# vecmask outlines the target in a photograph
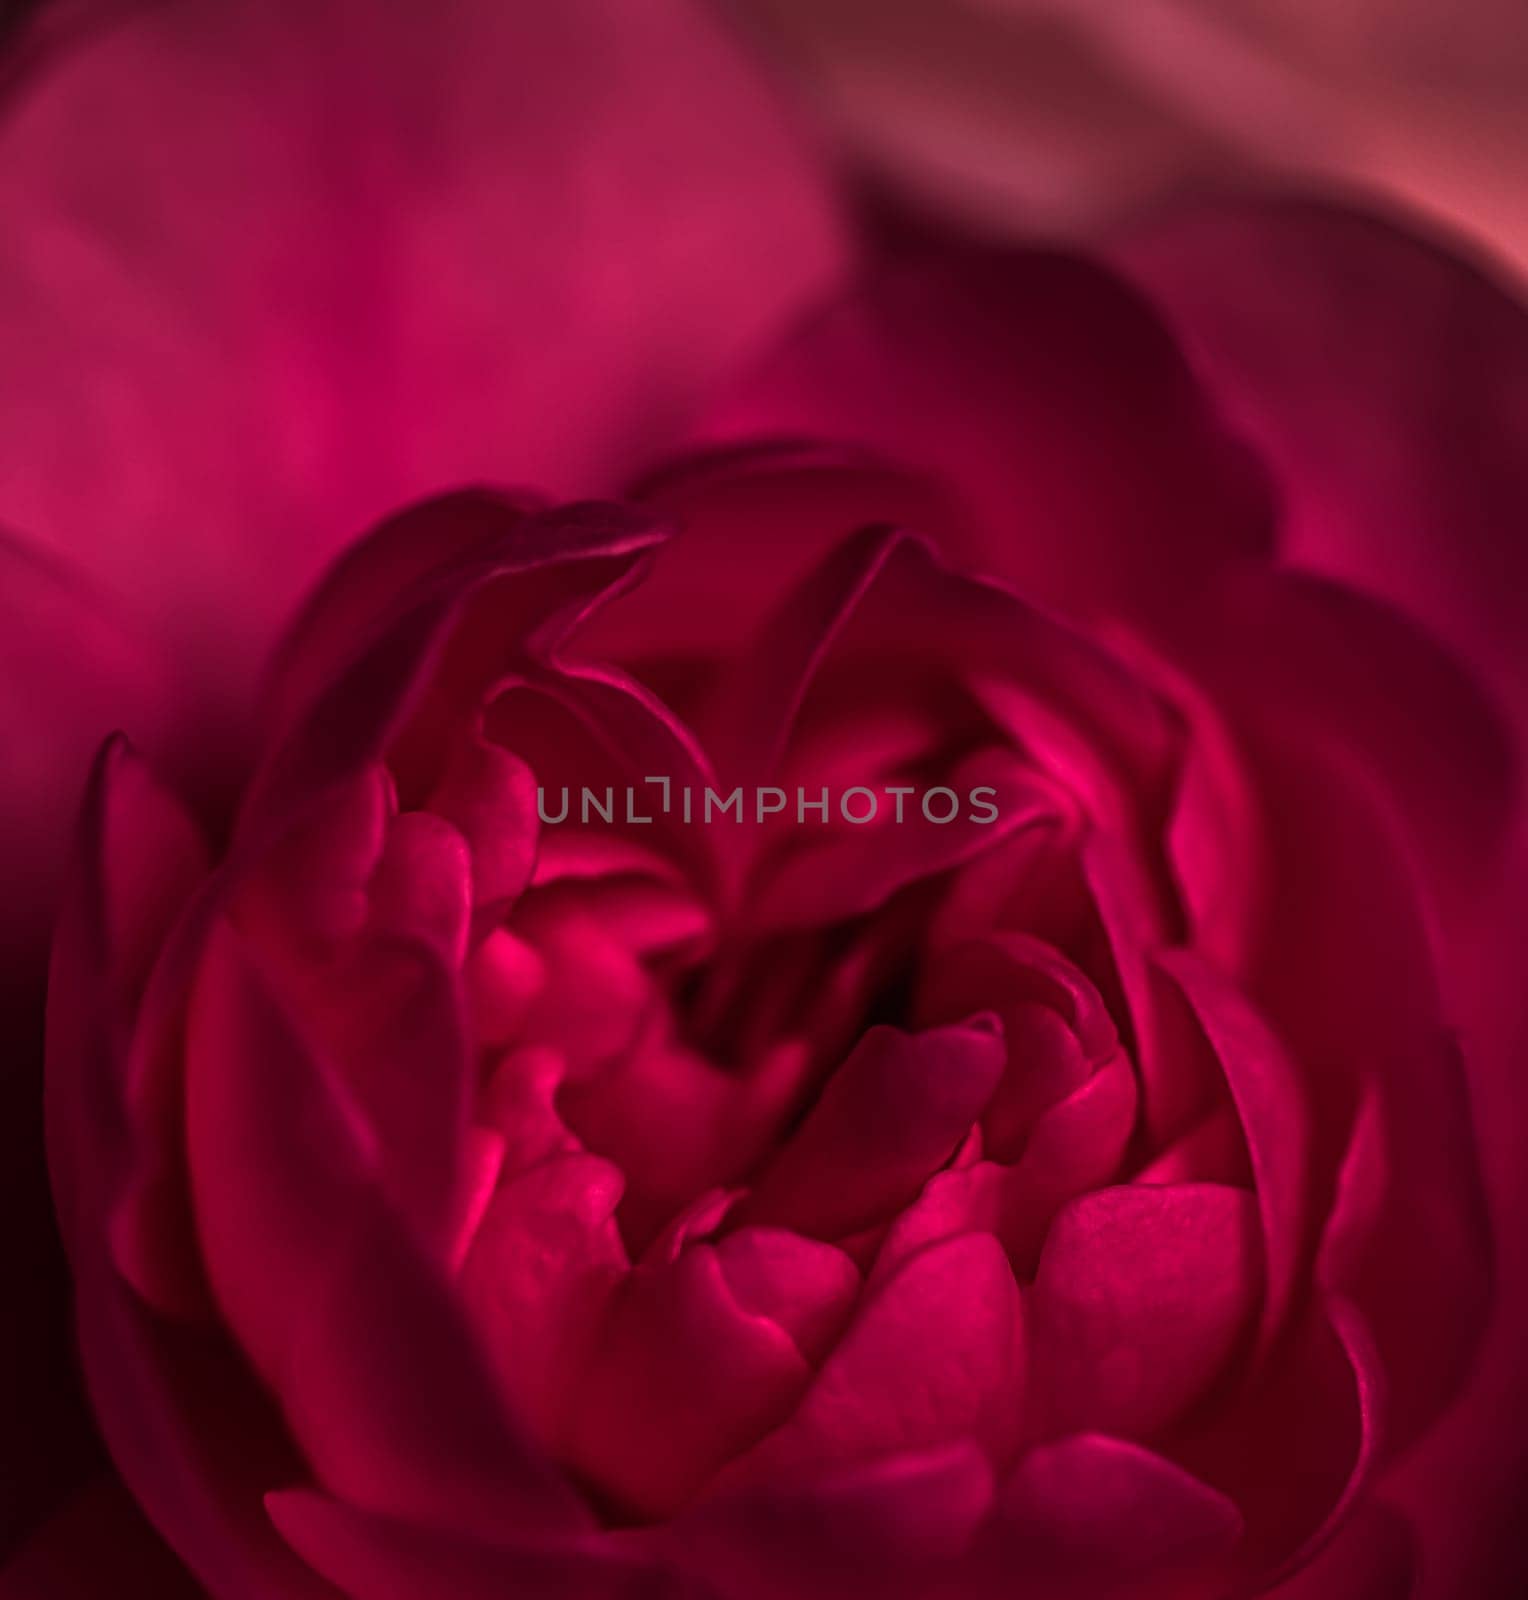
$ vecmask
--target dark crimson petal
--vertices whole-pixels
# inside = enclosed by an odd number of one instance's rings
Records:
[[[798,582],[851,532],[863,527],[896,525],[933,537],[948,551],[971,553],[973,540],[941,485],[889,460],[849,448],[806,443],[749,443],[678,459],[637,487],[634,498],[676,526],[676,538],[658,554],[642,587],[607,608],[591,625],[589,647],[623,661],[692,657],[730,651],[740,637],[750,635]]]
[[[67,826],[102,741],[118,728],[129,728],[143,747],[157,750],[169,730],[176,700],[173,684],[152,643],[133,635],[113,607],[79,572],[0,528],[0,748],[7,752],[0,790],[0,866],[7,889],[0,911],[0,959],[12,984],[34,981],[45,959],[46,939],[65,866]]]
[[[1262,1224],[1267,1279],[1258,1344],[1261,1353],[1276,1335],[1299,1287],[1299,1277],[1311,1254],[1314,1189],[1308,1102],[1293,1062],[1262,1018],[1223,980],[1188,952],[1168,951],[1156,963],[1179,986],[1221,1064],[1243,1131],[1253,1169]]]
[[[65,1504],[0,1571],[0,1600],[196,1600],[203,1593],[187,1571],[154,1532],[119,1480],[112,1477],[94,1481]]]
[[[720,1600],[706,1585],[684,1578],[648,1556],[622,1549],[604,1535],[514,1537],[508,1530],[500,1538],[451,1536],[436,1528],[371,1513],[307,1488],[275,1490],[266,1497],[270,1516],[283,1538],[320,1574],[356,1600],[419,1600],[425,1596],[447,1596],[454,1600],[625,1600],[661,1595],[664,1600]]]
[[[1221,1572],[1243,1529],[1240,1514],[1229,1499],[1171,1462],[1139,1446],[1107,1435],[1086,1433],[1029,1451],[999,1490],[996,1507],[972,1550],[973,1597],[1012,1595],[1018,1574],[1022,1574],[1022,1593],[1038,1600],[1168,1600],[1216,1593],[1210,1575]]]
[[[1387,794],[1338,741],[1288,725],[1256,751],[1255,761],[1275,831],[1271,895],[1249,985],[1253,995],[1301,1061],[1312,1108],[1313,1157],[1324,1184],[1333,1182],[1360,1107],[1372,1097],[1376,1115],[1370,1200],[1349,1244],[1351,1269],[1343,1281],[1368,1323],[1392,1382],[1396,1443],[1412,1438],[1454,1392],[1467,1372],[1490,1307],[1493,1249],[1477,1161],[1468,1069],[1435,973],[1431,939],[1403,830]]]
[[[801,1127],[764,1167],[751,1194],[732,1214],[731,1221],[786,1227],[820,1238],[841,1238],[894,1215],[950,1157],[986,1107],[1005,1065],[1002,1034],[989,1022],[977,1021],[909,1034],[884,1026],[871,1030],[832,1077]]]
[[[1271,529],[1258,475],[1207,405],[1171,338],[1146,303],[1114,275],[1079,258],[1039,252],[991,251],[932,253],[887,267],[807,324],[711,417],[706,436],[729,441],[775,435],[845,440],[943,477],[979,534],[976,565],[1013,581],[1033,600],[1082,614],[1133,612],[1196,581],[1226,559],[1266,553]]]
[[[992,1500],[992,1470],[981,1450],[969,1441],[929,1451],[892,1455],[860,1466],[712,1494],[676,1519],[661,1539],[677,1560],[710,1576],[731,1600],[842,1600],[842,1596],[868,1592],[894,1600],[921,1594],[930,1577],[959,1555]]]
[[[1136,231],[1115,254],[1163,308],[1235,424],[1253,438],[1273,469],[1283,506],[1280,546],[1291,562],[1391,601],[1449,643],[1461,660],[1485,670],[1486,684],[1508,695],[1517,718],[1528,716],[1528,652],[1524,646],[1520,599],[1528,579],[1528,543],[1519,534],[1528,511],[1528,317],[1521,302],[1458,253],[1348,208],[1305,201],[1257,202],[1169,214]]]
[[[1313,1561],[1284,1583],[1269,1592],[1269,1600],[1411,1600],[1419,1591],[1422,1569],[1413,1532],[1404,1519],[1381,1503],[1364,1508]]]
[[[754,1309],[737,1291],[716,1248],[701,1244],[685,1250],[673,1260],[640,1265],[623,1282],[600,1331],[594,1353],[574,1389],[568,1453],[575,1468],[623,1507],[647,1518],[671,1515],[708,1479],[787,1414],[808,1384],[812,1372],[793,1337],[778,1322]]]

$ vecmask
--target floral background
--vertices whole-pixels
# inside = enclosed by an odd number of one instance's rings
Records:
[[[1509,4],[998,0],[571,0],[554,8],[475,0],[32,0],[0,27],[0,1143],[0,1597],[158,1595],[1041,1595],[1509,1600],[1528,1582],[1528,1095],[1527,818],[1528,25]],[[537,829],[534,783],[627,782],[644,767],[723,781],[997,783],[1001,827],[600,837]]]

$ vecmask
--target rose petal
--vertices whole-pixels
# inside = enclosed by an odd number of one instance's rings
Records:
[[[795,342],[767,361],[711,419],[707,437],[733,440],[780,434],[847,440],[944,477],[981,536],[978,566],[1013,580],[1034,601],[1087,614],[1113,607],[1128,614],[1228,559],[1267,551],[1269,523],[1256,477],[1208,408],[1172,341],[1144,302],[1114,276],[1080,259],[1048,253],[994,250],[927,254],[893,266],[806,326]]]
[[[859,1466],[710,1495],[676,1519],[670,1530],[675,1559],[713,1579],[724,1593],[742,1600],[774,1600],[785,1594],[805,1600],[834,1600],[860,1591],[890,1598],[917,1593],[958,1554],[992,1501],[992,1470],[979,1448],[967,1441],[940,1449],[883,1457]]]
[[[1420,1591],[1421,1568],[1414,1534],[1404,1519],[1383,1505],[1364,1507],[1348,1522],[1333,1541],[1295,1575],[1270,1592],[1270,1600],[1409,1600]]]
[[[1019,1291],[998,1242],[979,1232],[932,1245],[916,1254],[868,1299],[787,1423],[729,1468],[722,1482],[733,1486],[792,1477],[805,1471],[974,1438],[999,1460],[1015,1445],[1026,1384],[1025,1343]]]
[[[74,814],[100,744],[117,729],[127,729],[146,749],[161,746],[176,709],[170,679],[152,645],[134,635],[78,573],[0,530],[0,744],[9,754],[0,791],[0,859],[7,887],[0,919],[0,954],[13,981],[33,981],[42,968],[51,914],[64,868],[68,834],[59,821]]]
[[[1092,1429],[1143,1439],[1167,1425],[1212,1385],[1231,1359],[1259,1307],[1261,1276],[1260,1243],[1254,1198],[1243,1191],[1208,1184],[1171,1188],[1122,1187],[1098,1191],[1072,1202],[1057,1216],[1044,1245],[1034,1286],[1026,1295],[1033,1360],[1033,1388],[1047,1434]]]
[[[397,615],[271,743],[267,759],[246,789],[235,844],[254,855],[271,848],[329,787],[348,781],[385,755],[410,806],[438,780],[444,765],[443,741],[459,733],[462,717],[528,648],[551,648],[600,596],[627,579],[640,554],[665,536],[657,524],[615,505],[578,505],[528,517],[490,507],[497,535],[432,570]],[[419,510],[424,518],[441,513],[438,501]]]
[[[104,1478],[93,1483],[70,1500],[0,1569],[0,1596],[5,1600],[104,1600],[113,1595],[125,1600],[195,1600],[201,1592],[190,1574],[164,1545],[117,1478]]]
[[[471,914],[471,862],[467,840],[443,818],[427,812],[408,812],[396,818],[388,829],[384,848],[368,886],[371,925],[380,935],[425,943],[450,967],[459,967],[466,955]]]
[[[502,749],[480,740],[463,740],[456,748],[451,762],[425,806],[456,826],[467,841],[471,856],[473,899],[481,919],[495,923],[530,881],[534,864],[536,843],[535,776],[524,762]]]
[[[758,1438],[787,1411],[805,1387],[811,1372],[790,1335],[776,1322],[740,1303],[716,1249],[698,1244],[669,1264],[640,1266],[626,1280],[577,1391],[567,1448],[575,1467],[623,1505],[650,1517],[670,1514],[727,1461]]]
[[[0,422],[6,445],[0,515],[88,558],[154,629],[186,644],[210,702],[227,704],[256,666],[274,628],[329,554],[380,515],[445,486],[506,477],[567,490],[609,488],[677,431],[696,396],[838,270],[837,233],[813,168],[722,30],[696,6],[666,3],[616,17],[586,3],[549,13],[461,0],[424,14],[332,0],[284,11],[243,0],[207,11],[192,3],[132,10],[55,55],[8,109],[0,187],[7,228],[0,361],[13,380]]]
[[[679,459],[639,486],[636,498],[676,524],[677,537],[639,589],[623,597],[594,619],[587,637],[588,649],[624,661],[702,656],[723,652],[754,631],[797,582],[853,530],[878,525],[897,525],[938,537],[947,550],[971,547],[941,486],[873,456],[832,445],[750,441],[739,446]]]
[[[808,1362],[818,1365],[841,1331],[860,1289],[860,1274],[842,1250],[781,1229],[747,1227],[729,1233],[716,1244],[718,1261],[733,1296],[744,1310],[767,1318],[785,1329]]]
[[[673,1594],[676,1600],[707,1600],[704,1591],[691,1588],[655,1561],[615,1548],[610,1541],[594,1534],[572,1536],[491,1534],[475,1537],[453,1535],[437,1528],[375,1514],[306,1488],[273,1491],[265,1497],[268,1514],[280,1534],[309,1565],[345,1593],[366,1600],[417,1600],[420,1595],[449,1594],[455,1600],[502,1600],[507,1593],[529,1600],[622,1600],[639,1593]]]
[[[772,1159],[732,1218],[736,1222],[765,1223],[822,1238],[839,1238],[887,1217],[912,1198],[934,1170],[949,1159],[990,1098],[1004,1067],[1002,1035],[973,1023],[909,1035],[884,1026],[872,1030],[830,1080],[802,1127]]]
[[[1210,386],[1267,457],[1279,482],[1284,509],[1281,544],[1293,563],[1388,599],[1448,641],[1461,660],[1488,668],[1487,682],[1511,687],[1511,710],[1528,714],[1528,662],[1516,599],[1526,581],[1522,541],[1501,535],[1528,507],[1528,320],[1520,303],[1462,257],[1350,208],[1312,202],[1256,202],[1173,216],[1139,231],[1117,254],[1183,333]]]
[[[579,1383],[606,1308],[630,1265],[613,1217],[622,1189],[621,1174],[609,1163],[582,1153],[551,1158],[502,1186],[490,1202],[461,1272],[461,1289],[503,1389],[521,1419],[545,1442],[559,1438],[573,1387]]]
[[[1181,988],[1223,1067],[1246,1140],[1256,1185],[1268,1279],[1259,1334],[1259,1351],[1266,1351],[1298,1288],[1298,1277],[1310,1245],[1313,1180],[1309,1112],[1294,1066],[1263,1018],[1222,980],[1187,952],[1169,951],[1158,958],[1158,966]]]
[[[224,924],[212,934],[198,979],[187,1032],[187,1125],[199,1231],[219,1306],[257,1369],[271,1387],[316,1473],[358,1504],[461,1523],[487,1517],[501,1524],[575,1525],[580,1515],[569,1490],[515,1438],[498,1412],[490,1379],[441,1281],[382,1196],[360,1114],[333,1074],[313,1058],[273,1002],[234,933]],[[427,1390],[416,1382],[421,1371],[433,1374]]]
[[[1100,1435],[1084,1434],[1029,1451],[999,1491],[996,1507],[973,1552],[973,1563],[988,1581],[978,1593],[1008,1593],[1014,1572],[1023,1572],[1026,1591],[1041,1597],[1087,1595],[1090,1600],[1143,1600],[1210,1591],[1207,1582],[1241,1535],[1242,1520],[1233,1502],[1169,1461],[1127,1441]]]

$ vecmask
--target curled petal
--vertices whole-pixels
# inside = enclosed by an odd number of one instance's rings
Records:
[[[729,1468],[722,1481],[734,1486],[774,1480],[812,1470],[974,1439],[994,1458],[1003,1459],[1016,1443],[1026,1388],[1025,1332],[1018,1287],[1001,1248],[991,1236],[975,1233],[934,1244],[919,1252],[870,1295],[787,1423]]]
[[[597,1348],[580,1384],[569,1436],[569,1456],[578,1469],[621,1503],[647,1515],[670,1514],[732,1457],[765,1433],[805,1389],[810,1371],[795,1342],[780,1324],[746,1305],[733,1288],[726,1267],[715,1248],[699,1244],[672,1262],[639,1267],[627,1280],[601,1331]]]
[[[1171,339],[1146,303],[1116,277],[1080,259],[1049,253],[995,250],[921,254],[887,269],[803,328],[795,341],[762,365],[712,417],[707,436],[731,440],[776,434],[843,439],[941,475],[979,535],[975,566],[1011,579],[1037,602],[1086,614],[1112,608],[1130,613],[1231,558],[1266,552],[1269,528],[1260,482],[1240,448],[1223,432]]]
[[[198,978],[188,1028],[186,1113],[199,1236],[220,1308],[269,1387],[320,1479],[362,1506],[459,1522],[488,1518],[507,1524],[577,1525],[582,1512],[571,1492],[517,1439],[501,1416],[493,1385],[441,1278],[383,1192],[364,1118],[329,1067],[315,1058],[275,1003],[236,936],[226,925],[214,929]],[[433,1374],[427,1391],[414,1381],[421,1370]]]
[[[1249,1151],[1261,1216],[1268,1281],[1258,1345],[1264,1352],[1276,1333],[1296,1291],[1300,1270],[1309,1259],[1313,1183],[1309,1110],[1293,1065],[1279,1041],[1252,1008],[1202,963],[1184,952],[1166,952],[1158,964],[1179,985],[1214,1048],[1225,1073]]]
[[[501,1384],[516,1413],[542,1440],[555,1441],[561,1433],[569,1400],[584,1372],[603,1314],[630,1265],[613,1217],[623,1187],[619,1171],[603,1160],[577,1152],[545,1161],[501,1187],[490,1201],[462,1270],[461,1288]]]
[[[839,1238],[886,1218],[913,1197],[932,1172],[950,1158],[991,1097],[1004,1067],[1003,1040],[993,1028],[970,1024],[907,1035],[890,1028],[873,1029],[831,1079],[802,1127],[771,1161],[732,1219],[792,1228],[819,1238]]]

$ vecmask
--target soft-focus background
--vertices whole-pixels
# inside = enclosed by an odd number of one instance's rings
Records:
[[[946,216],[1010,230],[1086,233],[1165,197],[1257,179],[1373,192],[1459,229],[1528,281],[1528,5],[1522,0],[735,0],[746,20],[796,75],[808,99],[871,176]]]

